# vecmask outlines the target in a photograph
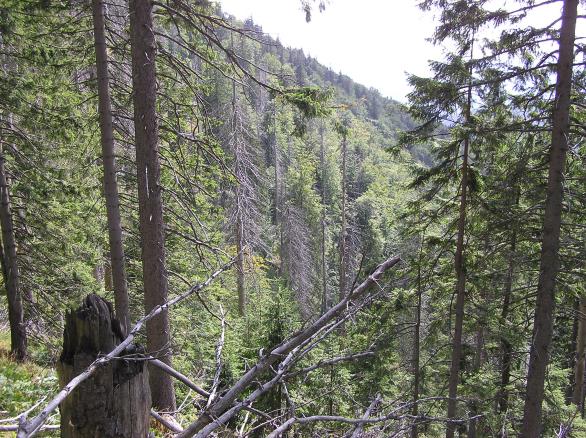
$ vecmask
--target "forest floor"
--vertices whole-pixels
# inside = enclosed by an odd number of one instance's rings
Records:
[[[58,388],[58,379],[54,367],[48,362],[45,349],[33,343],[29,344],[30,360],[23,364],[18,364],[10,358],[10,333],[7,328],[0,326],[0,421],[15,417],[51,394],[55,393]],[[59,424],[58,412],[48,423],[52,424]],[[14,433],[0,432],[0,437],[13,437]],[[41,434],[40,436],[58,436],[58,432]],[[14,419],[10,424],[16,424],[18,420]],[[0,425],[7,425],[3,421]]]

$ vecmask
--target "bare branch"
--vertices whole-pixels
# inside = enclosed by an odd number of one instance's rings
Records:
[[[225,338],[225,329],[226,325],[225,320],[225,313],[220,303],[221,325],[221,332],[220,336],[216,345],[215,357],[216,361],[216,370],[215,374],[206,406],[207,408],[211,405],[214,400],[216,396],[216,392],[219,385],[220,380],[220,376],[222,368],[222,358],[221,356]]]
[[[184,375],[170,366],[161,361],[157,359],[154,359],[149,362],[153,365],[161,369],[170,375],[183,383],[191,389],[200,395],[206,398],[210,396],[210,393],[196,385],[188,378]]]
[[[98,358],[83,372],[72,379],[46,406],[37,416],[28,421],[23,421],[18,430],[17,438],[26,438],[34,436],[36,433],[47,420],[49,416],[59,405],[77,386],[90,377],[99,369],[122,354],[126,348],[131,344],[135,337],[145,324],[145,323],[170,307],[186,299],[212,283],[215,278],[234,264],[236,258],[234,258],[211,275],[205,282],[195,285],[186,292],[163,304],[153,308],[150,313],[139,320],[135,325],[128,336],[113,350],[106,355]]]
[[[177,424],[172,423],[155,411],[151,409],[150,415],[154,418],[160,423],[164,426],[171,431],[175,433],[180,433],[183,429],[178,427]]]
[[[368,420],[371,415],[373,411],[377,407],[381,400],[381,395],[379,392],[373,400],[365,412],[362,418],[364,420]],[[359,438],[362,433],[364,423],[360,423],[355,426],[354,430],[350,438]]]
[[[266,354],[250,369],[218,400],[202,412],[199,418],[189,426],[177,437],[181,438],[192,437],[198,432],[198,436],[204,437],[208,435],[242,409],[264,393],[263,388],[276,384],[288,369],[298,350],[304,343],[310,340],[331,322],[348,310],[350,303],[363,297],[371,287],[377,285],[386,271],[400,262],[400,257],[394,255],[378,266],[367,279],[348,294],[336,305],[331,308],[307,328],[291,336]],[[280,363],[278,373],[274,378],[255,391],[244,401],[234,406],[233,404],[238,396],[249,387],[258,376],[282,358],[286,358]]]

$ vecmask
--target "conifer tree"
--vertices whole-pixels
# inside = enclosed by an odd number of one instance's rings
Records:
[[[94,42],[96,58],[96,64],[98,87],[98,96],[100,135],[102,150],[102,159],[104,171],[104,194],[106,201],[106,208],[108,225],[110,264],[115,300],[116,315],[125,332],[130,325],[128,293],[125,266],[125,261],[119,203],[114,142],[114,135],[111,106],[107,51],[105,36],[104,5],[102,0],[93,0],[92,5],[94,32]]]
[[[528,438],[542,434],[542,404],[544,396],[546,369],[548,364],[553,328],[556,280],[560,268],[559,253],[562,210],[564,170],[568,145],[569,117],[571,103],[570,98],[572,87],[574,48],[578,4],[578,0],[564,0],[559,41],[559,52],[556,72],[557,76],[555,96],[552,106],[552,119],[551,144],[549,155],[548,181],[543,224],[539,281],[537,289],[536,306],[526,389],[525,404],[521,436]]]
[[[146,313],[150,312],[153,308],[166,302],[168,293],[168,282],[165,264],[165,240],[159,155],[158,123],[156,109],[156,74],[155,70],[156,46],[152,14],[152,4],[150,0],[130,0],[130,14],[132,61],[132,79],[137,176],[144,293],[144,305]],[[159,356],[167,365],[171,364],[170,344],[171,336],[168,312],[166,310],[147,323],[147,348],[150,353]],[[150,367],[149,375],[153,404],[159,410],[175,411],[175,397],[173,383],[170,375],[155,367]]]

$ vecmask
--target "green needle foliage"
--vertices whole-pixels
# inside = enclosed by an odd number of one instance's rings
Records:
[[[463,1],[425,0],[419,6],[440,18],[431,40],[444,48],[445,59],[429,62],[429,77],[407,76],[412,89],[406,105],[389,99],[268,36],[251,19],[240,22],[206,1],[153,2],[156,84],[166,261],[170,296],[177,296],[238,254],[235,266],[197,296],[170,311],[173,366],[207,391],[215,381],[220,397],[274,346],[313,323],[392,254],[401,254],[402,266],[382,279],[369,302],[349,302],[344,321],[308,349],[283,380],[252,405],[266,415],[243,410],[228,422],[221,433],[263,437],[288,420],[319,415],[361,418],[378,394],[383,401],[368,414],[375,419],[394,411],[398,416],[362,426],[366,436],[441,437],[456,432],[469,437],[510,436],[521,430],[538,284],[549,164],[558,52],[559,21],[537,29],[529,17],[552,2],[517,1],[503,9],[486,0]],[[21,365],[9,359],[9,325],[0,324],[0,418],[14,416],[57,387],[52,370],[59,358],[65,311],[93,292],[113,300],[106,206],[103,192],[92,18],[89,2],[0,0],[0,139],[9,193],[29,348],[29,362]],[[578,335],[583,325],[586,191],[584,164],[585,74],[579,55],[574,61],[561,212],[560,269],[555,285],[555,317],[543,403],[542,436],[552,436],[568,426],[572,437],[584,436],[582,376],[578,373],[586,337]],[[105,28],[123,242],[132,322],[143,315],[143,289],[133,120],[131,62],[127,1],[111,0],[105,9]],[[294,436],[351,436],[356,425],[332,419],[293,423]],[[177,417],[185,426],[196,419],[208,402],[177,383]],[[277,369],[268,368],[240,394],[243,399],[274,377]],[[307,17],[324,2],[301,2]],[[8,294],[5,251],[2,295]],[[8,313],[7,299],[0,302],[0,320]],[[574,50],[583,55],[585,43],[578,37]],[[551,20],[561,18],[554,4]]]

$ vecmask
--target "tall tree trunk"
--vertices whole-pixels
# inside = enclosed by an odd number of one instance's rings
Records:
[[[466,223],[467,207],[468,168],[470,137],[467,133],[464,142],[461,171],[462,171],[457,241],[455,257],[456,289],[455,321],[452,345],[451,365],[450,369],[448,390],[449,394],[447,414],[447,418],[451,419],[456,417],[457,400],[457,389],[459,381],[460,365],[462,350],[462,338],[465,300],[465,290],[466,276],[464,262],[464,243]],[[465,122],[467,125],[470,121],[472,98],[472,86],[469,84],[468,89],[467,103],[465,111]],[[456,424],[452,422],[448,422],[446,428],[446,438],[453,438],[455,432]]]
[[[9,190],[5,167],[5,157],[3,152],[0,148],[0,223],[2,230],[3,256],[4,260],[3,267],[3,272],[8,301],[8,309],[11,338],[11,355],[19,362],[26,360],[27,354],[27,337],[22,300],[20,285],[20,277],[17,256],[16,242],[13,224]]]
[[[130,15],[133,85],[134,119],[140,226],[144,291],[144,304],[146,313],[156,306],[162,304],[167,300],[168,290],[167,272],[165,266],[165,255],[163,209],[160,181],[160,170],[156,105],[156,80],[155,67],[156,45],[153,28],[152,5],[149,0],[130,0]],[[170,333],[168,312],[164,311],[147,323],[147,350],[153,354],[162,355],[161,360],[170,365],[171,359],[169,351]],[[170,376],[154,366],[149,368],[149,379],[154,407],[163,410],[175,411],[175,400],[173,384]]]
[[[576,356],[574,368],[574,384],[572,396],[572,402],[581,412],[584,398],[584,382],[585,360],[586,338],[586,296],[582,295],[580,298],[580,302],[578,310],[578,327],[576,341]]]
[[[501,327],[501,336],[500,340],[502,353],[501,362],[501,378],[500,387],[497,396],[498,412],[505,413],[508,409],[508,392],[507,387],[510,380],[510,376],[512,360],[512,346],[507,336],[505,327]],[[504,326],[509,316],[512,288],[514,275],[515,257],[517,237],[516,227],[512,229],[510,242],[508,266],[505,281],[503,299],[503,303],[501,313],[501,326]],[[520,191],[518,188],[515,197],[515,205],[519,205]]]
[[[325,177],[326,173],[325,164],[325,153],[324,130],[323,121],[320,126],[320,160],[322,185],[321,190],[321,208],[322,212],[321,217],[321,255],[322,287],[322,313],[325,313],[329,304],[328,300],[327,279],[326,241],[326,215],[325,184]]]
[[[119,199],[117,183],[111,104],[109,85],[108,63],[105,36],[104,9],[103,0],[92,0],[93,10],[94,38],[96,59],[98,90],[99,123],[101,136],[102,158],[104,173],[104,192],[105,196],[110,250],[110,266],[114,291],[116,317],[120,322],[125,332],[130,325],[129,306],[125,268],[125,260],[119,206]]]
[[[418,416],[418,403],[420,392],[420,346],[421,324],[422,298],[423,293],[422,282],[421,268],[424,240],[424,235],[422,235],[421,239],[418,264],[417,269],[417,300],[415,320],[412,366],[414,375],[413,390],[413,405],[411,413],[414,418]],[[418,438],[418,427],[416,419],[411,428],[411,438]]]
[[[242,216],[241,218],[240,206],[237,206],[238,210],[236,222],[236,245],[237,257],[236,261],[237,277],[238,305],[239,316],[245,316],[246,312],[246,295],[245,288],[244,265],[244,256],[243,251],[244,245]]]
[[[346,240],[346,199],[347,183],[346,166],[347,144],[347,136],[344,132],[342,135],[342,170],[341,168],[342,176],[342,191],[341,195],[342,199],[341,206],[341,225],[339,245],[339,257],[340,261],[339,270],[339,300],[343,299],[346,293],[346,261],[347,257]]]
[[[577,16],[578,0],[565,0],[564,4],[559,44],[559,54],[557,70],[556,92],[553,111],[553,121],[549,165],[548,185],[545,206],[540,266],[532,342],[531,347],[521,437],[532,438],[540,436],[542,427],[542,403],[544,396],[544,385],[551,341],[555,302],[554,297],[556,280],[559,269],[559,253],[563,187],[563,174],[568,146],[567,141],[569,126],[570,95],[572,86],[575,32]]]

